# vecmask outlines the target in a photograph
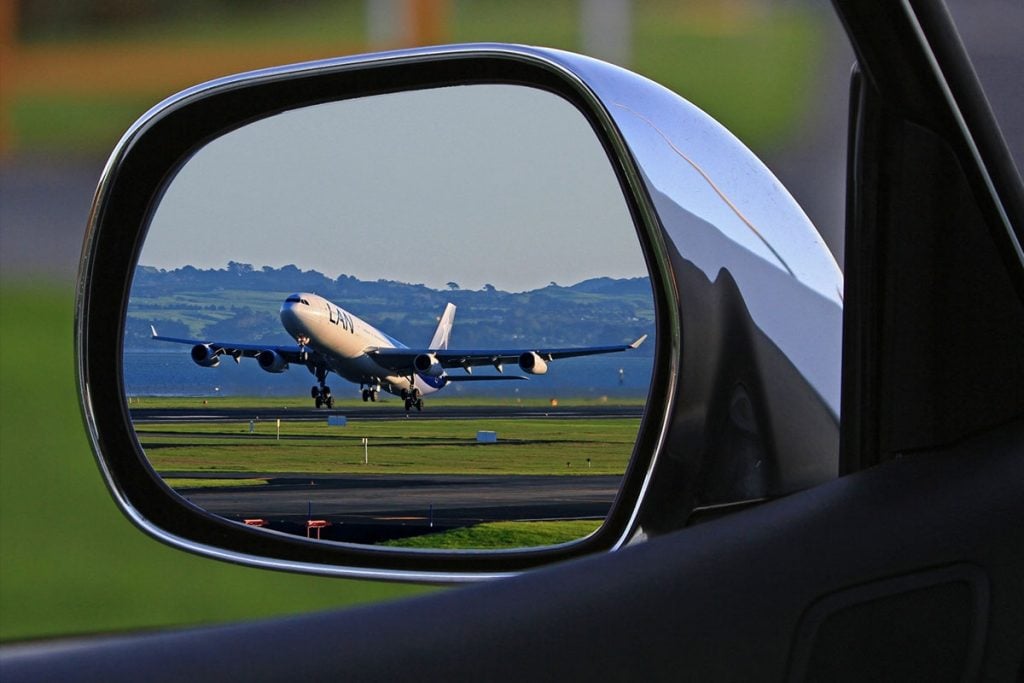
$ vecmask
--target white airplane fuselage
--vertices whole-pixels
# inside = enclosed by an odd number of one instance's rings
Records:
[[[403,390],[409,392],[415,387],[422,396],[432,393],[447,385],[446,377],[425,377],[417,373],[410,376],[397,375],[380,365],[368,354],[368,350],[387,348],[404,348],[402,344],[361,319],[322,297],[311,293],[297,293],[288,297],[280,309],[281,323],[292,338],[300,344],[322,355],[333,372],[351,382],[401,395]]]

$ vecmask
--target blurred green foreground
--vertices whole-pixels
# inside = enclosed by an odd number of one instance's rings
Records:
[[[160,544],[141,533],[122,516],[107,493],[85,435],[74,384],[72,340],[73,300],[69,289],[6,281],[0,284],[0,506],[0,639],[4,640],[217,622],[295,613],[423,593],[425,587],[302,576],[248,568],[196,557]]]

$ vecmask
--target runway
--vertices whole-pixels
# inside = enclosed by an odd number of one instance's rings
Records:
[[[551,417],[562,419],[623,418],[642,418],[644,406],[599,405],[580,407],[522,408],[511,406],[426,406],[422,412],[415,411],[405,412],[400,402],[328,410],[311,408],[228,408],[218,407],[174,408],[131,408],[130,413],[133,421],[141,423],[215,422],[262,421],[273,420],[309,422],[326,421],[329,416],[344,416],[351,421],[470,419],[498,418],[507,419],[533,419]]]
[[[214,514],[236,521],[258,519],[267,528],[305,536],[307,520],[325,520],[331,525],[319,531],[323,539],[361,543],[369,543],[493,521],[604,519],[619,489],[621,475],[378,474],[242,473],[161,470],[166,479],[266,479],[267,485],[182,488],[179,492],[191,502]],[[151,425],[147,435],[159,434],[160,425],[259,422],[326,422],[329,416],[345,416],[350,425],[362,422],[462,419],[637,419],[643,415],[643,406],[602,406],[522,408],[514,406],[428,406],[423,411],[406,413],[399,403],[347,406],[341,409],[196,407],[192,408],[132,408],[132,421]],[[288,437],[293,440],[318,439],[323,437],[299,435]],[[219,435],[203,434],[203,439],[216,439]],[[237,435],[222,435],[233,440]]]
[[[232,520],[259,519],[272,529],[305,534],[307,519],[330,521],[330,526],[321,531],[323,539],[367,543],[492,521],[570,519],[603,519],[620,486],[620,475],[585,476],[527,475],[292,475],[247,473],[239,478],[268,479],[268,485],[258,486],[182,489],[178,492],[191,502],[215,514]],[[206,478],[212,475],[200,472],[163,472],[165,478]]]

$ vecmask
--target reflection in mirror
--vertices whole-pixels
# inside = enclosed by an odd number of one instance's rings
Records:
[[[124,380],[136,433],[151,464],[168,485],[196,505],[233,521],[328,541],[455,549],[503,548],[561,543],[593,533],[609,510],[629,460],[652,377],[654,314],[650,285],[637,234],[608,158],[588,122],[573,106],[552,93],[520,86],[474,85],[381,95],[312,106],[265,118],[224,135],[197,151],[170,183],[152,219],[132,285],[125,336]]]

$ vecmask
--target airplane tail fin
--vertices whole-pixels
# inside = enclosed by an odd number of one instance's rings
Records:
[[[456,309],[455,305],[449,302],[446,306],[439,320],[438,325],[428,348],[432,350],[440,350],[447,349],[452,328]]]

